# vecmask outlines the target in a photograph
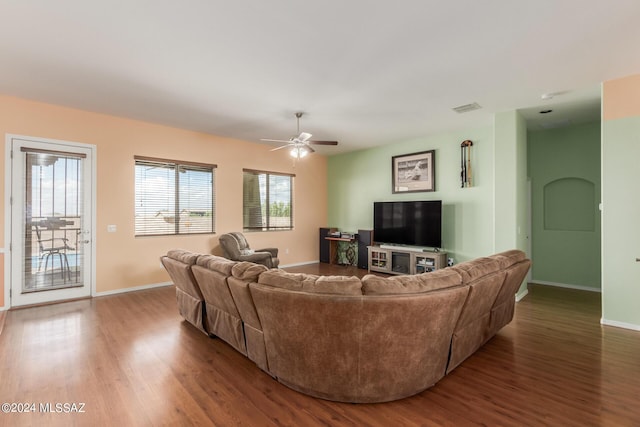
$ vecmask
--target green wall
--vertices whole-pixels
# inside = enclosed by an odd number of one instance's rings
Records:
[[[562,128],[528,132],[528,169],[531,182],[532,236],[532,280],[536,282],[599,290],[601,281],[601,230],[599,204],[601,199],[600,144],[600,122]]]
[[[443,200],[442,247],[458,262],[494,253],[494,135],[491,126],[460,132],[447,133],[408,141],[402,141],[379,147],[330,157],[328,162],[329,226],[346,231],[354,231],[373,228],[373,201],[419,200]],[[392,183],[391,160],[392,156],[435,149],[436,192],[392,194]],[[473,140],[472,163],[474,188],[460,188],[460,143],[467,139]]]
[[[638,176],[640,172],[640,115],[604,121],[602,131],[602,199],[603,203],[602,220],[603,235],[602,250],[602,311],[603,323],[640,330],[640,310],[638,306],[640,299],[640,264],[637,260],[640,256],[640,190],[638,190]],[[637,96],[637,91],[629,96]]]
[[[516,111],[509,111],[495,114],[494,119],[495,138],[494,153],[495,164],[494,177],[495,183],[494,206],[494,247],[496,252],[512,249],[519,249],[527,253],[529,257],[527,236],[528,220],[527,197],[528,191],[526,166],[527,158],[527,141],[526,122],[522,115]],[[525,278],[517,293],[517,298],[520,299],[527,294],[527,284]]]
[[[526,150],[527,142],[526,121],[518,111],[509,111],[494,115],[495,141],[495,162],[496,166],[494,174],[495,184],[495,214],[494,218],[495,226],[495,247],[497,252],[516,248],[526,252],[528,247],[527,238],[527,220],[528,216],[527,207],[527,154]]]

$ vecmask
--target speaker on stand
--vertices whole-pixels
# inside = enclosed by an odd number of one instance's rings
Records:
[[[328,234],[331,229],[329,228],[319,228],[319,261],[323,263],[330,263],[330,241],[326,240],[325,238]]]
[[[358,230],[358,240],[357,238],[358,246],[358,259],[357,264],[358,268],[367,269],[369,268],[368,263],[368,248],[366,247],[373,245],[373,230]]]

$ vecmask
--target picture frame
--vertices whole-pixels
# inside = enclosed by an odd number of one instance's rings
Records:
[[[430,192],[435,190],[435,150],[426,151],[394,156],[392,158],[392,193]]]

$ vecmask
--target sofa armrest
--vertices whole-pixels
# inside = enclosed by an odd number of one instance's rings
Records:
[[[278,256],[278,248],[261,248],[263,249],[258,249],[254,251],[257,252],[269,252],[273,258]]]
[[[237,258],[242,261],[246,261],[251,262],[263,264],[265,260],[269,260],[270,261],[272,256],[271,253],[263,251],[255,251],[254,253],[247,255],[241,255]]]

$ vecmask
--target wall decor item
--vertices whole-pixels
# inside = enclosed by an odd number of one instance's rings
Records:
[[[461,188],[472,187],[472,178],[471,155],[471,147],[473,146],[473,142],[470,140],[466,140],[461,143]]]
[[[435,150],[426,151],[402,155],[392,157],[392,193],[422,192],[435,191]]]

